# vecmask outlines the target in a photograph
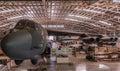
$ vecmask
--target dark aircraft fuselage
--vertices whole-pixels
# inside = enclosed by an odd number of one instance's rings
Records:
[[[16,25],[10,32],[9,34],[2,39],[1,43],[1,47],[4,53],[9,57],[15,60],[20,60],[31,59],[35,59],[39,58],[39,57],[45,50],[47,42],[46,43],[47,39],[47,31],[43,28],[42,27],[42,26],[38,24],[33,21],[25,19],[23,19],[19,21]]]

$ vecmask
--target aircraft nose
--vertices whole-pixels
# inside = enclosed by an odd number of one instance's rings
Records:
[[[1,42],[1,47],[5,54],[9,55],[12,55],[12,53],[18,52],[22,49],[23,50],[29,49],[31,46],[32,42],[32,38],[31,34],[27,31],[19,31],[11,33],[6,36],[5,35],[5,39],[4,37],[3,40]],[[10,53],[11,54],[9,54],[9,53]]]

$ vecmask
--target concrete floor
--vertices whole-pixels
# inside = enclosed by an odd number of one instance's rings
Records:
[[[78,54],[76,58],[73,59],[73,65],[65,64],[57,64],[53,61],[52,60],[54,60],[54,58],[51,58],[51,62],[50,63],[49,65],[45,65],[43,66],[47,68],[47,71],[120,71],[120,62],[91,62],[86,60],[84,55],[82,54]],[[27,60],[25,61],[21,64],[21,65],[16,68],[12,68],[12,70],[10,71],[24,71],[22,69],[30,68],[34,68],[37,66],[33,66],[30,62],[31,61]]]

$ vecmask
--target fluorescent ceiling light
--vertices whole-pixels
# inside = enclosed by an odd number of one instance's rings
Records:
[[[104,21],[99,21],[99,22],[104,24],[107,25],[111,26],[111,24]]]
[[[79,22],[79,20],[69,18],[65,18],[65,20],[68,20],[75,21]]]
[[[55,11],[56,10],[52,10],[51,13],[54,13]]]
[[[55,6],[52,6],[52,10],[55,9]]]
[[[10,20],[22,17],[24,16],[14,16],[16,17],[11,17],[6,20]]]
[[[105,12],[98,11],[94,10],[87,9],[83,9],[83,11],[85,11],[95,13],[104,14]]]
[[[23,16],[18,16],[7,18],[7,20],[10,20],[19,18],[27,16],[30,16],[28,15],[21,15]]]
[[[120,0],[113,0],[113,2],[120,2]]]
[[[76,15],[75,15],[69,14],[68,16],[81,18],[86,19],[92,19],[86,16]]]
[[[35,12],[31,11],[28,11],[29,14],[33,14]]]
[[[0,11],[0,13],[3,13],[15,11],[14,9],[12,10],[8,10]]]
[[[90,25],[98,27],[100,27],[100,26],[90,23]]]
[[[30,6],[27,6],[28,9],[30,9]]]
[[[100,14],[104,14],[106,12],[96,11],[96,10],[84,9],[80,8],[82,9],[74,8],[77,10],[82,10],[88,12],[96,13]]]
[[[8,10],[0,11],[0,13],[6,13],[8,12],[19,11],[23,9],[10,9],[12,10]]]
[[[32,7],[28,6],[27,5],[28,10],[31,10]]]
[[[84,22],[84,21],[79,21],[79,20],[71,19],[71,18],[65,18],[65,20],[77,21],[76,22]],[[95,24],[89,23],[90,25],[92,25],[92,26],[100,27],[101,26],[95,25]],[[86,22],[85,22],[86,23]]]
[[[114,18],[116,18],[120,19],[120,17],[118,16],[114,16]]]
[[[0,28],[3,27],[10,25],[11,24],[2,24],[4,25],[0,25]]]

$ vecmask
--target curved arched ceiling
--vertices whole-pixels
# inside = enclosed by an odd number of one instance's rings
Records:
[[[39,23],[39,24],[46,25],[56,24],[61,25],[59,24],[65,25],[65,28],[60,28],[64,30],[69,30],[81,32],[98,34],[115,33],[120,33],[119,31],[120,25],[120,2],[116,0],[98,0],[100,1],[94,0],[85,0],[87,1],[79,0],[42,0],[40,1],[0,1],[0,31],[6,31],[8,30],[15,25],[15,24],[19,19],[23,19],[24,18],[33,20]]]

